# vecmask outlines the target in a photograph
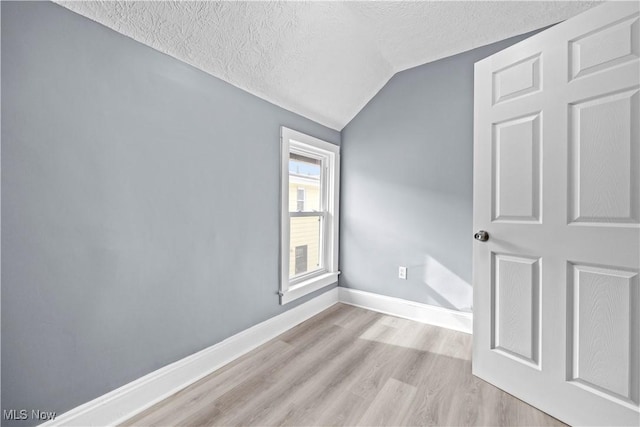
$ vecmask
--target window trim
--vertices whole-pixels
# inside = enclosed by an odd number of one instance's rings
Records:
[[[283,126],[281,126],[281,164],[280,179],[281,183],[280,200],[281,220],[280,229],[281,233],[280,248],[280,288],[278,293],[282,305],[329,285],[337,282],[338,276],[339,222],[340,159],[340,147]],[[324,262],[321,269],[315,271],[311,274],[298,277],[293,280],[289,280],[290,223],[289,200],[289,157],[292,147],[295,152],[322,159],[321,187],[325,186],[327,194],[324,202],[327,206],[321,206],[321,211],[326,213],[322,226],[324,227],[321,243]],[[321,212],[311,212],[306,214],[317,216]]]

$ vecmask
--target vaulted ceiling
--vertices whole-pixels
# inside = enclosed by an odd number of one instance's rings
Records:
[[[598,4],[594,1],[567,1],[486,2],[482,1],[442,2],[437,1],[405,2],[372,1],[368,2],[286,2],[282,1],[236,2],[201,1],[191,2],[164,1],[156,2],[112,1],[57,1],[63,6],[169,55],[192,65],[268,101],[340,131],[388,81],[397,72],[564,20]]]

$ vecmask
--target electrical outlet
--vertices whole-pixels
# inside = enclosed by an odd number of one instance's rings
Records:
[[[402,279],[406,280],[407,276],[407,268],[403,266],[401,266],[399,267],[398,276],[401,280]]]

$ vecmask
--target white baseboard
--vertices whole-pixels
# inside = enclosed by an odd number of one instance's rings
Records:
[[[339,302],[408,319],[469,333],[472,331],[472,314],[442,308],[410,301],[347,288],[334,288],[307,302],[241,332],[199,352],[157,370],[100,397],[73,409],[41,425],[46,427],[63,426],[112,426],[122,422],[168,397],[239,357]]]
[[[323,311],[338,302],[338,289],[334,288],[307,302],[243,331],[199,352],[166,366],[61,415],[54,420],[46,422],[41,426],[111,426],[122,422],[173,394],[266,342],[285,332],[289,329]]]
[[[420,322],[472,334],[472,313],[463,312],[415,302],[403,299],[357,290],[340,287],[338,289],[339,301],[343,303],[379,312]]]

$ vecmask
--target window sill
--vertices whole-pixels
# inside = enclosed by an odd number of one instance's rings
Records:
[[[331,272],[316,276],[302,282],[296,284],[280,295],[280,304],[283,305],[329,285],[336,283],[340,272]]]

